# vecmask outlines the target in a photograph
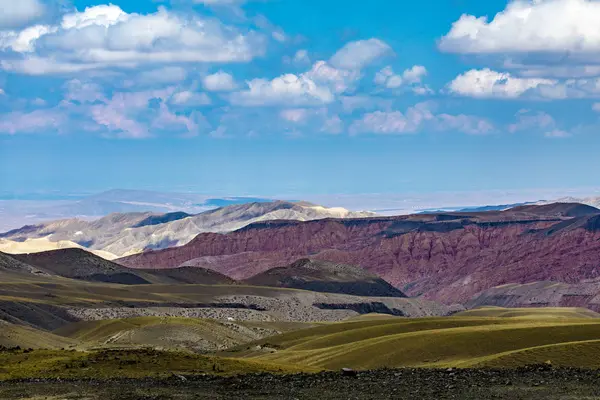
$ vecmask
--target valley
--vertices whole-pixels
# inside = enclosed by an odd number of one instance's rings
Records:
[[[600,291],[595,262],[600,210],[582,204],[523,205],[504,211],[423,214],[395,217],[327,218],[310,221],[274,220],[253,223],[233,232],[200,233],[187,244],[111,260],[82,245],[20,254],[0,253],[0,362],[0,396],[9,399],[26,392],[33,400],[42,391],[74,399],[117,398],[118,392],[101,389],[74,390],[81,382],[106,381],[131,391],[131,399],[143,399],[148,387],[168,398],[174,389],[184,397],[209,398],[219,392],[225,398],[238,391],[248,398],[287,398],[298,385],[297,398],[343,398],[348,383],[384,397],[401,394],[415,398],[452,398],[453,390],[460,390],[462,398],[482,398],[491,393],[520,399],[542,380],[549,396],[559,394],[566,371],[581,375],[582,382],[570,389],[585,396],[594,392],[586,371],[600,369],[600,315],[595,300]],[[151,226],[167,225],[190,216],[152,215]],[[397,391],[376,387],[378,382],[393,383]],[[427,379],[432,385],[422,387],[415,379]],[[341,388],[335,394],[325,389],[331,385]],[[511,381],[511,391],[498,381]]]

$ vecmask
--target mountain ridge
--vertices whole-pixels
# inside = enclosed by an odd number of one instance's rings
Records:
[[[0,239],[10,240],[14,242],[21,242],[27,239],[45,239],[50,242],[68,241],[92,251],[103,251],[112,259],[140,252],[149,249],[159,249],[186,244],[198,234],[204,232],[229,232],[255,222],[273,219],[289,219],[308,220],[332,217],[348,218],[373,216],[373,213],[353,212],[339,208],[326,208],[306,202],[273,201],[236,204],[193,215],[181,212],[161,214],[151,212],[135,213],[113,213],[91,222],[75,218],[54,221],[38,225],[28,226],[0,234]],[[10,243],[13,247],[18,248],[16,244]],[[41,250],[48,250],[47,246]]]
[[[595,261],[600,250],[600,230],[595,230],[596,222],[600,220],[600,209],[585,208],[587,215],[579,217],[565,217],[564,210],[577,209],[579,205],[563,204],[551,208],[547,207],[473,213],[420,214],[406,216],[353,219],[328,219],[304,222],[294,221],[270,221],[249,225],[243,229],[225,234],[201,234],[185,246],[144,253],[120,259],[122,264],[136,268],[165,268],[182,265],[210,268],[236,279],[245,279],[274,267],[289,264],[302,257],[345,264],[359,265],[381,277],[410,296],[424,295],[428,299],[450,303],[467,301],[476,293],[504,283],[549,280],[569,282],[600,277]],[[553,234],[546,234],[554,227],[560,228]]]

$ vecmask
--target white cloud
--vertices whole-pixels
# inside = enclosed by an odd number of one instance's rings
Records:
[[[196,136],[204,130],[208,129],[209,125],[201,114],[197,112],[193,112],[190,116],[180,115],[174,113],[170,111],[165,103],[161,103],[156,118],[153,119],[150,126],[153,129],[182,133],[186,137],[191,137]]]
[[[57,31],[57,28],[45,25],[33,25],[35,26],[28,27],[20,31],[0,31],[0,49],[4,50],[9,49],[19,53],[23,53],[32,52],[34,49],[34,43],[41,37],[50,33]]]
[[[508,126],[508,130],[510,133],[523,132],[537,132],[545,135],[543,136],[557,138],[570,136],[570,133],[559,128],[557,123],[552,116],[545,112],[533,112],[529,110],[523,109],[516,114],[516,121]]]
[[[508,127],[509,132],[514,133],[520,131],[526,131],[542,129],[543,130],[554,129],[556,125],[554,118],[548,114],[544,112],[533,113],[528,110],[521,110],[516,114],[517,121]]]
[[[1,88],[0,89],[0,96],[2,96],[6,95],[5,91]]]
[[[144,63],[231,62],[247,62],[264,53],[265,36],[253,31],[245,33],[231,26],[226,26],[215,19],[205,18],[195,14],[178,14],[161,7],[155,14],[126,14],[117,5],[88,7],[84,11],[65,15],[60,25],[47,27],[37,26],[28,31],[5,33],[0,37],[0,47],[9,47],[23,55],[19,58],[11,57],[2,61],[2,67],[7,70],[32,74],[67,73],[114,66],[132,68]]]
[[[320,105],[330,103],[334,100],[334,96],[330,90],[326,87],[319,86],[312,80],[303,74],[299,76],[292,74],[285,74],[270,81],[263,79],[254,79],[248,82],[248,90],[233,93],[230,98],[231,103],[235,105],[252,106],[279,106],[283,105],[292,106],[309,106]]]
[[[40,0],[0,0],[0,29],[9,29],[21,27],[38,19],[46,13],[46,7]]]
[[[42,109],[29,112],[24,112],[16,111],[5,114],[0,114],[0,132],[7,133],[12,135],[20,133],[47,133],[51,131],[60,131],[67,121],[67,117],[64,113],[57,109]]]
[[[377,72],[374,79],[374,83],[388,89],[397,89],[404,86],[410,86],[412,91],[421,95],[429,94],[432,91],[426,86],[421,85],[423,78],[427,75],[427,71],[425,67],[418,65],[416,65],[406,70],[401,74],[395,74],[391,66],[387,66]]]
[[[306,63],[310,63],[310,58],[306,49],[299,49],[295,54],[293,60],[293,62],[299,64]]]
[[[377,111],[364,114],[362,118],[353,122],[349,129],[351,134],[367,133],[384,134],[412,134],[420,131],[427,127],[441,131],[457,131],[469,134],[485,134],[493,131],[495,127],[488,121],[478,117],[464,115],[434,114],[429,103],[419,103],[414,106],[407,109],[405,113],[398,111],[387,111],[389,112]]]
[[[170,98],[173,92],[172,88],[139,92],[122,92],[114,93],[111,99],[106,101],[102,104],[95,105],[90,108],[91,117],[94,122],[99,125],[121,137],[134,138],[143,138],[151,136],[151,131],[145,120],[151,120],[158,118],[154,110],[149,107],[150,101],[154,99],[159,100],[161,104]]]
[[[427,76],[427,71],[425,67],[420,65],[416,65],[404,71],[402,76],[405,82],[412,84],[415,83],[420,83],[423,77]]]
[[[333,115],[331,116],[327,116],[324,121],[321,130],[321,132],[329,133],[334,134],[338,134],[342,132],[344,128],[344,124],[341,118],[337,115]]]
[[[209,96],[205,93],[198,93],[190,91],[180,91],[182,92],[175,93],[170,100],[172,104],[183,106],[190,106],[190,107],[210,105],[212,102]]]
[[[329,87],[334,93],[341,93],[347,90],[355,82],[360,78],[360,72],[355,70],[336,69],[324,61],[319,61],[314,64],[310,70],[303,74],[304,77],[324,86]]]
[[[556,81],[547,79],[533,78],[520,78],[511,76],[509,73],[501,73],[486,68],[481,70],[471,70],[458,76],[448,85],[448,89],[453,93],[464,96],[485,98],[489,97],[510,98],[516,98],[528,91],[543,85],[555,85]]]
[[[97,101],[105,101],[106,99],[101,86],[95,83],[87,82],[83,82],[78,79],[69,80],[65,85],[66,90],[65,99],[67,101],[75,101],[81,103],[93,103]]]
[[[335,68],[350,70],[359,70],[366,66],[383,57],[392,54],[393,52],[390,46],[384,42],[378,39],[373,38],[371,39],[351,42],[347,44],[339,50],[330,58],[329,63]]]
[[[571,134],[564,130],[556,129],[545,133],[545,136],[549,138],[566,138],[571,136]]]
[[[280,116],[285,120],[291,122],[298,123],[304,121],[306,118],[308,113],[306,109],[285,109],[280,112]]]
[[[401,134],[408,133],[415,133],[418,127],[418,124],[416,124],[408,117],[399,111],[388,112],[376,111],[374,112],[365,114],[362,119],[354,122],[350,128],[350,132],[354,134],[359,133]]]
[[[592,110],[596,112],[600,112],[600,103],[594,103],[592,106]]]
[[[237,89],[237,84],[234,79],[232,75],[227,73],[223,71],[219,71],[214,74],[209,75],[203,78],[203,85],[206,90],[213,91],[231,91]]]
[[[595,60],[600,49],[600,2],[593,0],[513,0],[507,5],[506,9],[496,15],[491,21],[487,18],[464,14],[452,26],[451,31],[440,40],[440,48],[446,51],[460,53],[524,53],[528,52],[591,55]]]

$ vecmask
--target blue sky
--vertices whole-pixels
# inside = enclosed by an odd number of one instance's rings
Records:
[[[595,187],[599,168],[600,66],[600,1],[593,0],[424,0],[420,1],[262,0],[84,1],[0,0],[0,193],[25,193],[54,190],[66,193],[123,188],[197,192],[224,195],[293,195],[512,190]]]

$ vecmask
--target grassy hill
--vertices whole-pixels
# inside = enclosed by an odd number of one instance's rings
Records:
[[[25,326],[14,325],[0,320],[0,346],[8,348],[18,347],[25,348],[30,348],[59,349],[76,346],[79,342],[76,340]]]
[[[215,351],[288,331],[315,326],[313,324],[274,322],[240,322],[178,317],[140,317],[136,318],[91,321],[82,321],[70,324],[55,330],[54,334],[79,341],[84,348],[127,348],[148,347],[164,349],[184,349],[196,351]]]
[[[487,306],[459,312],[454,316],[477,317],[491,317],[514,318],[519,318],[534,319],[539,318],[543,319],[552,318],[599,318],[600,314],[588,309],[582,308],[564,308],[558,307],[536,308],[505,308],[499,307]]]
[[[561,366],[600,367],[600,319],[592,318],[594,314],[575,309],[563,310],[544,310],[530,309],[521,314],[514,311],[497,309],[494,313],[505,317],[456,316],[443,318],[406,319],[402,318],[390,319],[377,318],[326,325],[272,337],[241,347],[224,354],[276,363],[298,365],[315,368],[336,369],[344,367],[359,369],[369,369],[387,367],[425,367],[436,368],[485,366],[512,367],[550,360]]]

